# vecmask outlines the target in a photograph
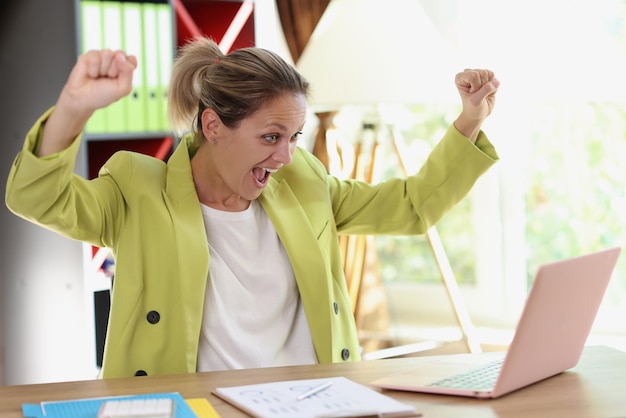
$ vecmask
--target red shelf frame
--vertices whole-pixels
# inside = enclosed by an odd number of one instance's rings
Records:
[[[227,53],[234,50],[255,45],[254,4],[252,0],[234,1],[226,1],[172,0],[176,16],[177,38],[177,45],[180,47],[192,39],[199,36],[207,36],[218,42],[223,52]]]

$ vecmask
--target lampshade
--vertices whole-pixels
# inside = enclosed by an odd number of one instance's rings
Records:
[[[417,0],[331,0],[296,65],[301,74],[311,82],[312,106],[315,110],[334,109],[342,105],[358,105],[436,102],[448,102],[459,99],[454,84],[454,75],[461,69],[455,64],[452,52]]]

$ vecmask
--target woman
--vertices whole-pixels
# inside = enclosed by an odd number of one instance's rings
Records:
[[[90,51],[79,57],[55,105],[33,125],[9,175],[5,202],[14,213],[68,237],[111,249],[117,264],[102,375],[109,377],[360,360],[359,344],[345,284],[337,234],[421,234],[432,226],[469,191],[477,178],[499,158],[479,127],[491,112],[499,83],[490,70],[465,70],[455,78],[463,105],[462,112],[416,175],[373,185],[330,177],[318,160],[296,144],[305,123],[308,82],[276,54],[259,48],[246,48],[223,56],[213,41],[199,38],[183,48],[173,68],[169,97],[169,120],[178,131],[190,131],[166,163],[144,155],[120,151],[103,166],[98,178],[89,181],[72,173],[83,129],[92,113],[130,93],[136,58],[119,51]]]

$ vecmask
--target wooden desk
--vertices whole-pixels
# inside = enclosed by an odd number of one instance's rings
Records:
[[[435,417],[439,418],[546,417],[590,418],[595,417],[626,417],[626,353],[621,351],[601,346],[593,346],[585,349],[582,359],[576,367],[559,375],[495,400],[482,400],[434,395],[427,395],[390,391],[383,392],[405,403],[414,405],[424,418]],[[206,397],[223,418],[248,416],[211,394],[215,387],[257,383],[282,380],[344,376],[360,383],[367,384],[374,379],[418,365],[426,360],[422,357],[376,360],[353,363],[215,372],[154,377],[141,377],[14,386],[0,386],[0,418],[22,418],[21,403],[38,403],[42,401],[176,391],[186,398]]]

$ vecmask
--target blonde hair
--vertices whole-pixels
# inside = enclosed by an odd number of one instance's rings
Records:
[[[181,48],[177,59],[173,66],[168,97],[168,117],[171,128],[179,135],[191,131],[195,133],[196,141],[202,140],[200,116],[205,109],[212,108],[228,128],[237,128],[241,121],[254,113],[266,102],[284,93],[302,94],[308,96],[309,84],[295,69],[278,55],[270,51],[255,47],[238,49],[227,55],[222,54],[217,44],[209,38],[201,37],[193,40]]]

